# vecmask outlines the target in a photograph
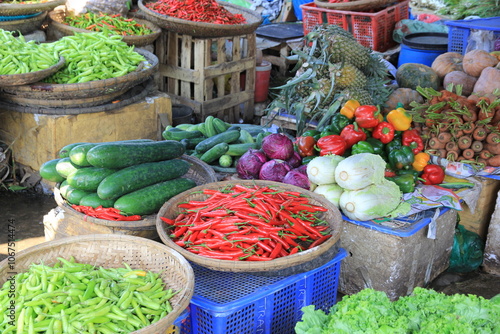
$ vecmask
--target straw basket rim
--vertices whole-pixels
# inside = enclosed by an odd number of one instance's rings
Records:
[[[145,26],[153,31],[151,34],[145,35],[130,35],[122,36],[123,41],[129,45],[138,47],[145,46],[151,44],[160,36],[161,32],[161,28],[152,22],[142,19],[134,19],[136,22]],[[63,23],[63,20],[66,15],[64,11],[60,10],[60,11],[55,10],[48,13],[51,20],[51,26],[61,33],[67,36],[72,35],[76,32],[83,33],[90,33],[91,31],[85,29],[73,27],[69,25]]]
[[[24,4],[20,4],[16,3],[17,4],[7,3],[0,3],[0,15],[13,15],[30,14],[38,12],[48,11],[58,6],[66,4],[66,0],[51,0],[45,2]]]
[[[33,72],[17,74],[7,75],[0,75],[0,87],[5,86],[11,86],[24,85],[32,83],[37,82],[51,75],[59,70],[65,63],[65,58],[61,56],[56,64],[46,69],[41,70]]]
[[[259,180],[231,180],[229,181],[223,181],[207,184],[190,189],[170,199],[160,210],[157,216],[156,223],[158,234],[163,242],[177,251],[187,259],[198,265],[214,270],[232,272],[265,272],[276,271],[303,264],[317,258],[325,253],[335,246],[340,237],[342,217],[338,208],[324,197],[305,189],[295,186],[279,182]],[[201,190],[206,189],[222,189],[232,184],[267,186],[274,189],[281,189],[301,192],[310,198],[315,205],[320,205],[328,209],[324,214],[330,214],[332,219],[328,219],[331,229],[332,236],[323,243],[311,249],[305,251],[268,261],[240,261],[222,260],[204,257],[195,254],[177,245],[169,236],[167,232],[168,227],[159,217],[175,218],[175,212],[178,210],[176,205],[184,201],[187,197],[197,192],[195,199],[202,199],[209,196],[201,194]]]
[[[397,0],[357,0],[346,2],[334,3],[330,3],[326,1],[314,0],[315,5],[321,8],[334,10],[353,11],[364,11],[378,8],[399,1]]]
[[[18,32],[24,35],[28,34],[40,28],[40,27],[47,16],[47,12],[40,13],[42,14],[31,17],[22,19],[6,21],[0,21],[0,29]]]
[[[78,262],[87,262],[83,259],[87,256],[86,251],[89,243],[93,245],[100,244],[113,247],[115,244],[121,246],[115,250],[113,256],[125,255],[133,250],[135,257],[142,252],[138,251],[145,248],[155,250],[159,253],[167,254],[183,271],[177,269],[177,273],[183,276],[185,285],[179,293],[174,297],[177,303],[172,303],[173,310],[168,315],[156,322],[131,333],[138,334],[165,332],[174,322],[181,313],[187,308],[194,293],[194,272],[190,264],[180,253],[165,245],[155,241],[140,237],[124,235],[106,234],[88,234],[90,235],[72,236],[45,242],[27,248],[16,253],[16,268],[17,272],[25,271],[29,266],[27,263],[23,269],[23,262],[38,263],[41,259],[47,264],[51,265],[50,261],[55,261],[58,256],[68,256],[73,255]],[[0,264],[0,283],[3,284],[6,280],[10,271],[8,259],[4,259]],[[95,259],[93,265],[112,267],[121,266],[123,261],[113,264],[106,264],[102,257]],[[178,282],[165,281],[164,276],[161,275],[166,288],[181,284]],[[149,268],[155,264],[148,265],[146,258],[141,269],[154,271]],[[79,254],[67,254],[71,250],[74,252]],[[177,268],[169,268],[169,270],[174,270]],[[33,260],[32,257],[38,257]],[[135,265],[131,265],[134,269]]]
[[[160,14],[146,7],[146,0],[138,0],[138,8],[143,12],[146,17],[160,27],[172,32],[189,35],[193,37],[210,37],[214,38],[218,37],[235,36],[253,33],[263,21],[262,17],[256,12],[241,6],[222,1],[216,1],[233,14],[242,14],[248,23],[243,24],[231,25],[197,22],[181,19]]]

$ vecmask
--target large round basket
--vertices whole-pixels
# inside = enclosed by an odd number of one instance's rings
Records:
[[[8,31],[14,31],[24,35],[28,34],[40,28],[43,22],[47,16],[47,12],[41,12],[40,14],[27,18],[20,19],[16,20],[8,20],[0,21],[0,29]]]
[[[49,11],[58,6],[66,4],[66,0],[52,0],[48,1],[36,3],[0,3],[0,15],[17,15],[30,14],[40,12]]]
[[[82,105],[86,107],[100,105],[112,101],[133,87],[138,85],[145,81],[155,73],[158,67],[158,59],[153,53],[136,47],[135,51],[144,56],[147,60],[141,64],[137,70],[120,77],[72,84],[55,84],[40,82],[28,85],[24,85],[8,87],[3,87],[0,91],[0,98],[8,102],[29,106],[62,107],[77,107]]]
[[[156,222],[158,233],[162,241],[168,246],[176,250],[186,258],[194,263],[212,270],[232,272],[251,272],[255,274],[261,273],[273,276],[281,276],[294,274],[311,270],[320,266],[333,259],[337,252],[337,242],[340,237],[342,218],[338,209],[329,201],[325,197],[295,186],[277,182],[258,180],[231,180],[218,182],[199,186],[184,192],[170,199],[159,211]],[[160,217],[175,219],[181,210],[177,206],[183,202],[192,200],[203,201],[209,196],[202,194],[202,190],[207,189],[221,190],[235,184],[246,186],[267,186],[278,191],[293,191],[300,192],[307,196],[311,204],[321,206],[329,210],[322,212],[318,212],[317,217],[328,222],[330,226],[327,230],[333,236],[321,244],[305,251],[268,261],[240,261],[222,260],[205,257],[195,254],[179,246],[169,237],[170,227],[162,221]]]
[[[92,234],[120,234],[137,236],[152,239],[157,239],[158,235],[156,227],[156,215],[150,215],[144,216],[142,220],[134,221],[117,221],[100,219],[88,216],[73,209],[61,195],[58,187],[54,187],[54,196],[55,200],[62,212],[57,215],[55,221],[48,220],[44,222],[45,232],[45,237],[49,240],[63,238],[69,236]],[[198,186],[208,183],[217,182],[217,177],[213,170],[209,165],[197,158],[188,155],[184,155],[180,158],[190,163],[190,168],[184,177],[194,180]]]
[[[41,263],[51,266],[58,262],[57,257],[67,258],[73,256],[77,262],[89,264],[106,268],[122,268],[126,262],[131,268],[151,271],[159,274],[163,281],[165,290],[171,289],[178,292],[169,300],[173,309],[168,315],[153,324],[131,333],[141,334],[166,333],[181,313],[188,307],[194,291],[194,272],[188,261],[181,256],[178,252],[160,243],[142,238],[130,236],[116,235],[107,235],[92,234],[94,235],[79,236],[46,242],[26,249],[17,253],[15,259],[15,271],[19,273],[26,272],[31,264],[37,264]],[[10,276],[13,270],[9,266],[9,260],[5,259],[0,264],[0,284],[4,284]]]
[[[330,3],[327,1],[317,0],[313,0],[317,7],[334,10],[351,11],[368,11],[374,9],[380,8],[393,3],[398,2],[398,0],[359,0],[344,2],[334,3]]]
[[[253,33],[262,22],[262,17],[256,12],[241,6],[222,1],[217,2],[233,14],[241,14],[246,19],[246,23],[233,25],[225,24],[217,24],[201,22],[195,22],[168,16],[160,14],[146,7],[147,1],[139,0],[137,4],[148,20],[154,23],[160,27],[172,32],[189,35],[193,37],[209,37],[213,38],[231,36],[235,36]]]
[[[58,63],[46,69],[28,73],[15,74],[9,75],[0,75],[0,87],[5,86],[11,86],[24,85],[32,83],[37,82],[51,75],[60,69],[64,65],[65,61],[64,57],[60,57]]]
[[[161,32],[161,28],[153,23],[146,20],[134,19],[137,23],[143,25],[153,31],[151,34],[145,35],[126,35],[122,37],[123,41],[130,45],[138,47],[145,46],[151,44],[160,36]],[[71,26],[63,23],[66,16],[66,13],[62,10],[55,10],[51,12],[50,11],[49,16],[51,20],[51,26],[65,36],[72,35],[76,32],[89,33],[90,31],[85,29],[77,28]]]

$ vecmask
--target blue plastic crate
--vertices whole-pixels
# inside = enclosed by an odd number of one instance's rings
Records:
[[[167,334],[172,334],[187,333],[185,334],[191,333],[190,319],[189,316],[190,312],[189,307],[183,311],[176,319],[173,325],[164,333]]]
[[[192,264],[195,275],[195,289],[190,305],[191,333],[198,334],[204,333],[209,334],[219,333],[230,334],[252,334],[256,333],[269,334],[293,334],[295,325],[300,320],[302,315],[301,308],[311,304],[327,312],[336,303],[341,261],[347,254],[344,249],[340,249],[336,257],[326,264],[308,272],[286,277],[266,277],[242,273],[236,273],[215,271],[196,265]]]
[[[449,27],[448,38],[448,52],[456,52],[461,54],[465,54],[467,47],[469,37],[472,29],[493,31],[495,38],[500,37],[500,17],[494,17],[490,18],[474,19],[467,20],[445,21],[445,24]]]

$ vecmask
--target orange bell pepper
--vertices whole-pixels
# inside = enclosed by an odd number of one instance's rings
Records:
[[[355,114],[355,110],[359,107],[360,107],[360,103],[358,101],[354,100],[348,100],[341,109],[340,112],[340,113],[350,119],[353,119]]]
[[[415,155],[413,164],[412,165],[415,170],[419,172],[423,171],[423,170],[428,164],[430,160],[430,156],[428,153],[424,152],[420,152]]]

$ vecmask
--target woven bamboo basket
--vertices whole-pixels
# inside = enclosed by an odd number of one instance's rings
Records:
[[[153,33],[146,35],[139,36],[133,35],[127,35],[122,37],[123,41],[129,45],[138,47],[145,46],[151,44],[160,36],[161,32],[161,28],[153,23],[146,20],[134,19],[137,23],[143,25],[153,31]],[[63,23],[66,16],[66,13],[62,10],[55,10],[51,12],[50,11],[49,16],[51,20],[51,26],[65,36],[72,35],[76,32],[89,33],[90,31],[85,29],[77,28],[68,25]]]
[[[40,28],[43,22],[47,16],[47,12],[43,12],[38,15],[31,17],[23,19],[6,21],[0,21],[0,29],[8,31],[15,31],[21,34],[25,35],[30,33]]]
[[[121,268],[125,262],[134,269],[139,269],[159,273],[165,285],[165,290],[171,289],[178,292],[169,300],[173,309],[168,315],[157,322],[131,333],[138,334],[164,334],[172,325],[180,314],[188,307],[194,291],[194,272],[189,263],[176,251],[160,243],[142,238],[131,236],[103,234],[95,234],[91,235],[78,236],[47,242],[28,248],[17,253],[15,259],[15,271],[19,273],[26,272],[33,263],[41,263],[51,266],[57,262],[57,257],[68,258],[72,255],[77,262],[90,264],[107,268]],[[0,264],[0,284],[4,284],[10,276],[13,270],[9,268],[9,262],[6,258]]]
[[[156,215],[150,215],[144,216],[142,220],[134,221],[116,221],[100,219],[93,217],[87,216],[73,209],[61,195],[58,187],[54,187],[54,197],[58,207],[63,210],[64,218],[56,224],[46,223],[45,228],[46,239],[56,239],[69,236],[99,233],[100,234],[105,233],[130,235],[153,239],[157,239],[158,235],[156,227]],[[184,155],[180,158],[190,163],[191,167],[183,177],[191,179],[198,185],[215,182],[217,181],[216,174],[210,166],[199,159],[188,155]]]
[[[58,6],[66,4],[66,0],[52,0],[50,1],[35,3],[0,3],[0,15],[19,15],[30,14],[40,12],[49,11]]]
[[[315,6],[326,9],[348,11],[358,11],[362,12],[383,7],[391,4],[399,0],[358,0],[345,2],[335,3],[330,3],[327,1],[318,0],[314,0]]]
[[[51,75],[60,69],[65,63],[64,57],[60,57],[58,63],[46,69],[28,73],[15,74],[9,75],[0,75],[0,87],[5,86],[11,86],[24,85],[32,83],[37,82]]]
[[[98,105],[110,102],[133,87],[138,85],[147,80],[157,71],[158,65],[158,58],[152,53],[143,49],[137,48],[135,50],[146,58],[146,62],[140,65],[138,70],[132,72],[120,77],[72,84],[55,84],[40,82],[34,84],[8,87],[3,87],[0,91],[0,98],[6,101],[23,105],[34,105],[50,107],[64,106],[69,107]]]
[[[158,233],[162,241],[168,246],[176,250],[187,259],[198,265],[217,271],[234,272],[270,273],[274,272],[278,275],[287,275],[287,269],[304,265],[332,251],[335,247],[340,237],[342,217],[338,209],[329,201],[325,197],[295,186],[277,182],[258,180],[241,180],[223,181],[199,186],[184,192],[170,199],[160,210],[157,216],[156,223]],[[179,246],[169,237],[170,227],[161,220],[160,217],[175,219],[181,210],[177,207],[180,203],[192,200],[197,200],[202,201],[210,196],[200,193],[204,189],[212,189],[221,190],[233,184],[239,184],[245,186],[267,186],[278,191],[296,191],[308,196],[310,203],[314,205],[318,205],[328,209],[327,211],[318,213],[317,217],[329,222],[330,228],[325,231],[333,235],[323,243],[313,248],[302,252],[268,261],[238,261],[222,260],[204,257],[193,253]],[[317,263],[316,267],[325,263],[335,256],[335,254],[331,254],[330,258],[324,258],[324,263]]]
[[[246,23],[242,24],[233,25],[217,24],[201,22],[195,22],[168,16],[160,14],[146,7],[147,1],[139,0],[137,5],[147,18],[147,19],[160,27],[172,32],[189,35],[193,37],[203,37],[212,38],[243,35],[253,33],[262,22],[262,18],[259,13],[237,5],[222,1],[218,3],[230,12],[234,14],[241,14],[246,19]]]

